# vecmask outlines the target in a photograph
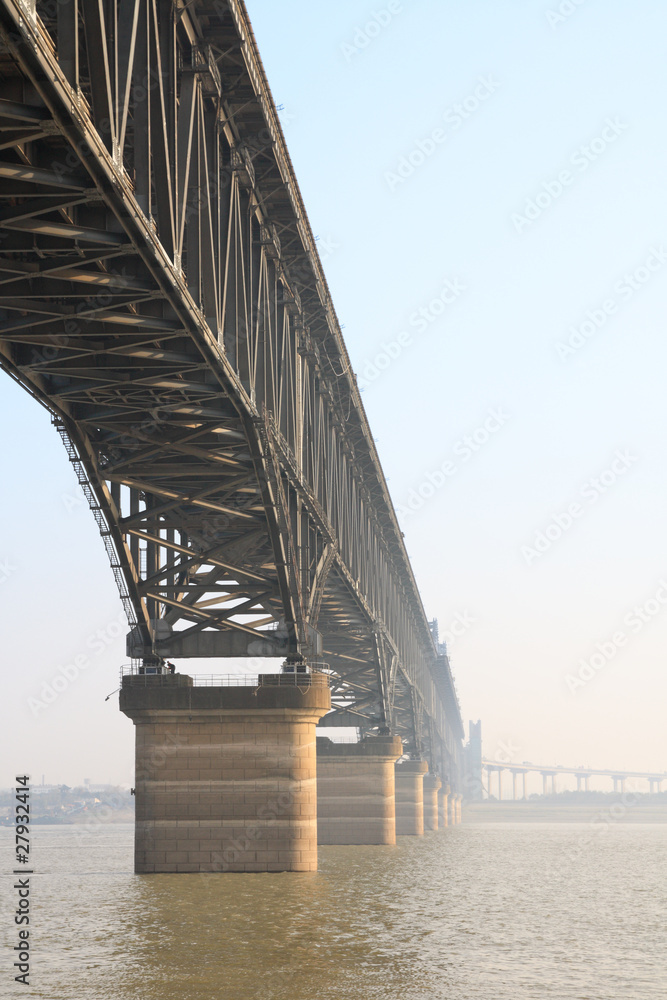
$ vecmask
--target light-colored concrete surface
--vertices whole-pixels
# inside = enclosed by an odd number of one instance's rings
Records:
[[[136,724],[136,783],[135,869],[138,873],[191,872],[314,871],[317,867],[316,764],[316,723],[331,705],[327,681],[315,674],[309,686],[254,688],[173,688],[133,685],[121,691],[121,708]]]
[[[449,785],[444,782],[438,792],[439,827],[442,828],[449,826],[449,818],[448,797],[451,790]]]
[[[438,806],[438,793],[442,783],[440,778],[434,775],[428,773],[424,777],[423,784],[424,832],[430,832],[439,829]]]
[[[395,767],[396,830],[396,835],[424,835],[423,781],[424,776],[428,769],[427,761],[410,760],[397,763]]]
[[[318,738],[317,772],[318,844],[394,844],[396,836],[394,764],[404,751],[400,737],[369,737],[355,744],[337,744],[327,739]]]

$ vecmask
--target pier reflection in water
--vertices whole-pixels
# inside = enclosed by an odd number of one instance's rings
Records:
[[[33,996],[62,1000],[414,1000],[575,1000],[648,1000],[666,995],[664,966],[667,842],[664,826],[618,825],[600,835],[584,824],[495,824],[452,828],[421,838],[402,838],[397,847],[321,847],[318,873],[265,875],[133,875],[131,826],[107,827],[87,837],[74,827],[35,827],[35,867],[44,874],[35,877]],[[0,830],[3,856],[9,857],[9,830]],[[25,996],[18,983],[10,995]]]

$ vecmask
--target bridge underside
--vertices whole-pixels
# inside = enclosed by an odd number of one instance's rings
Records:
[[[237,2],[112,0],[1,0],[0,16],[0,364],[51,412],[103,536],[130,624],[128,651],[134,658],[154,661],[181,656],[299,656],[331,672],[334,713],[325,723],[397,732],[410,752],[430,754],[434,769],[456,771],[463,729],[448,666],[435,650],[372,440],[244,7]]]

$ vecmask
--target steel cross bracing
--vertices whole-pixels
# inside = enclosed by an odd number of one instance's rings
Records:
[[[333,672],[336,721],[368,731],[387,726],[405,737],[406,748],[456,765],[463,728],[448,669],[438,660],[356,385],[245,9],[237,0],[0,0],[0,357],[4,368],[52,412],[87,492],[110,551],[133,629],[128,651],[136,657],[302,655],[327,662]]]

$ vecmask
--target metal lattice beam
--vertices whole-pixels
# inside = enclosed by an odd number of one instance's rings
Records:
[[[133,629],[130,650],[144,656],[296,653],[318,657],[318,633],[334,678],[334,723],[352,719],[362,731],[390,728],[402,734],[409,752],[426,752],[437,769],[456,767],[462,725],[450,673],[439,663],[244,6],[239,0],[58,0],[0,0],[0,64],[5,94],[0,106],[0,356],[2,367],[53,413],[100,523]]]

